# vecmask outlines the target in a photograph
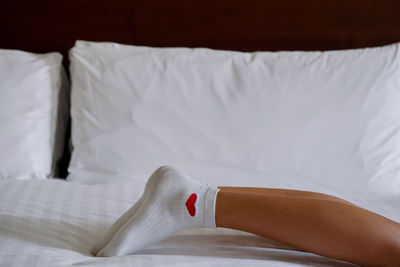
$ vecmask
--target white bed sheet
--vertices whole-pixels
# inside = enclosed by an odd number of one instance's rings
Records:
[[[353,266],[353,264],[333,260],[310,253],[299,251],[280,243],[240,231],[225,229],[194,229],[177,233],[163,241],[140,251],[134,255],[106,258],[95,257],[89,253],[93,243],[111,226],[114,221],[138,199],[144,187],[133,183],[126,184],[86,185],[72,183],[61,180],[51,180],[33,181],[0,181],[0,266],[148,266]],[[387,196],[367,195],[355,202],[356,197],[352,197],[353,202],[395,220],[400,219],[399,196]]]

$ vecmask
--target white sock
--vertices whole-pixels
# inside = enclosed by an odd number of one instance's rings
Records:
[[[139,208],[141,204],[143,197],[141,197],[137,202],[120,217],[114,223],[107,232],[100,240],[96,242],[91,251],[92,254],[95,255],[104,247],[108,244],[111,239],[120,228],[127,222],[129,218],[133,216]]]
[[[144,194],[143,194],[137,202],[113,223],[113,224],[107,232],[101,239],[97,241],[91,250],[92,255],[97,255],[98,252],[107,245],[115,234],[128,220],[128,219],[134,215],[141,205]],[[151,183],[147,183],[145,188],[149,187]]]
[[[219,189],[208,184],[202,183],[191,178],[171,167],[164,166],[159,168],[150,176],[140,203],[137,207],[135,212],[131,216],[115,233],[110,240],[97,254],[97,256],[118,256],[132,254],[145,247],[161,240],[176,232],[191,228],[199,228],[204,227],[215,228],[215,207],[216,197]]]

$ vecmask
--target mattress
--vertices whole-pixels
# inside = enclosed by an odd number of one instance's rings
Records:
[[[139,198],[143,191],[143,186],[132,183],[89,185],[78,184],[56,179],[50,180],[13,180],[0,182],[0,266],[158,266],[324,266],[354,266],[353,264],[334,260],[299,250],[271,240],[248,233],[224,228],[210,229],[193,229],[179,232],[160,242],[144,249],[134,255],[106,258],[92,256],[90,250],[96,240],[102,236],[117,218],[129,208]],[[367,195],[358,200],[352,199],[357,204],[395,220],[399,220],[400,212],[398,206],[400,196],[387,196]]]

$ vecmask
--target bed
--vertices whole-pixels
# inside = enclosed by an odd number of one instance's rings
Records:
[[[0,266],[334,266],[351,266],[355,264],[324,257],[245,232],[227,229],[193,229],[180,232],[133,255],[117,257],[96,257],[90,252],[93,245],[121,215],[138,200],[143,191],[147,177],[156,166],[169,164],[177,166],[204,182],[220,185],[286,188],[323,192],[343,198],[396,221],[400,221],[400,162],[400,112],[399,79],[400,4],[396,1],[205,1],[201,2],[179,1],[43,1],[11,1],[3,4],[0,13],[0,121],[4,128],[0,136]],[[268,94],[260,93],[268,82],[273,89]],[[265,119],[267,126],[259,126]]]

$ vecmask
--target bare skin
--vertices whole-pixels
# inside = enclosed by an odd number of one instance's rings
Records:
[[[332,258],[347,261],[363,266],[385,266],[396,267],[400,266],[400,224],[377,214],[357,206],[350,202],[329,195],[305,191],[280,189],[239,187],[219,187],[220,191],[217,196],[216,205],[216,226],[240,230],[252,233],[290,245],[299,249]]]

